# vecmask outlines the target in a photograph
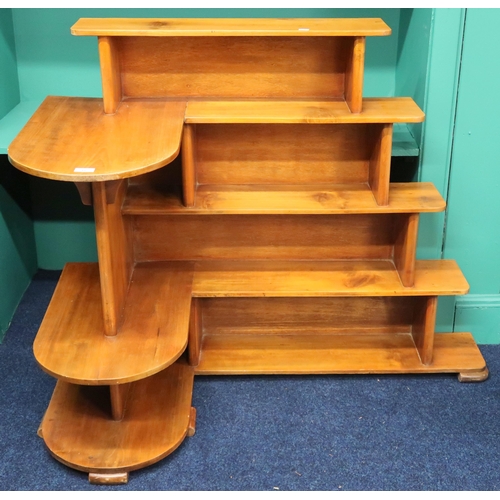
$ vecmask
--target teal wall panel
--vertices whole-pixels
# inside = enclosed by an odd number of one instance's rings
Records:
[[[452,156],[444,252],[444,257],[456,259],[470,284],[469,302],[457,302],[455,331],[468,327],[485,343],[498,343],[498,330],[492,331],[486,316],[496,317],[500,295],[500,158],[498,153],[500,104],[497,93],[500,86],[500,59],[497,52],[500,42],[500,9],[467,9]],[[492,308],[491,314],[485,313],[483,322],[479,311],[473,316],[470,311],[477,302],[484,309]]]
[[[27,177],[16,171],[9,165],[5,156],[0,156],[0,342],[8,327],[17,306],[37,267],[33,222],[31,218]],[[19,101],[19,92],[17,72],[14,32],[11,9],[0,9],[0,118],[6,115]]]
[[[26,175],[16,171],[9,165],[6,157],[1,155],[0,160],[0,342],[7,329],[17,306],[24,292],[37,268],[37,261],[33,225],[30,210],[28,184],[28,180]]]
[[[20,102],[19,84],[17,72],[17,65],[13,22],[12,17],[12,9],[1,8],[0,11],[0,119],[3,117]]]
[[[420,133],[420,163],[416,180],[423,182],[432,182],[447,201],[454,124],[464,25],[465,9],[432,9],[431,23],[429,35],[429,50],[427,56],[427,71],[425,75],[426,81],[415,85],[417,102],[422,106],[426,116],[421,128],[416,127],[412,129],[416,134]],[[445,222],[445,212],[432,214],[422,214],[420,218],[420,226],[417,251],[417,259],[442,259]],[[455,297],[439,297],[436,330],[440,332],[452,332],[455,310]],[[419,53],[419,65],[423,65],[423,54]],[[423,29],[426,34],[427,19]],[[422,18],[424,13],[420,13],[417,17]],[[419,102],[423,97],[423,103]]]
[[[423,110],[425,103],[425,98],[430,45],[429,47],[433,15],[433,9],[426,8],[424,9],[401,9],[398,40],[398,49],[396,65],[396,96],[411,96]],[[409,124],[410,130],[419,146],[422,141],[422,124]]]

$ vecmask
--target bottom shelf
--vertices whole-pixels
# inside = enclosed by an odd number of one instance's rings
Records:
[[[196,374],[216,375],[249,374],[356,374],[459,373],[463,379],[482,380],[487,377],[486,363],[470,333],[448,333],[435,335],[433,363],[425,366],[421,362],[411,334],[387,334],[369,335],[365,334],[327,335],[272,335],[239,333],[207,335],[203,338],[200,361],[195,370]]]
[[[85,386],[58,381],[41,426],[41,434],[51,454],[59,461],[70,467],[87,472],[100,474],[126,472],[147,466],[167,456],[179,446],[190,430],[191,405],[194,377],[193,369],[183,361],[179,361],[166,369],[154,375],[131,384],[123,418],[120,422],[112,419],[108,386]]]

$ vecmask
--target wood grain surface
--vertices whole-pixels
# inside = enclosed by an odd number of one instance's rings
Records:
[[[170,19],[158,18],[141,19],[137,18],[80,18],[71,28],[71,34],[82,36],[226,36],[353,36],[386,36],[391,34],[391,29],[379,18],[324,19],[316,18],[306,19],[302,18],[294,19],[251,19],[209,18],[205,19],[187,18]]]
[[[445,201],[432,183],[391,183],[389,193],[389,203],[383,207],[378,205],[368,184],[363,183],[355,184],[277,185],[198,185],[196,193],[196,200],[193,207],[185,207],[181,200],[180,189],[174,185],[163,185],[156,176],[151,183],[145,181],[139,184],[129,185],[128,193],[122,208],[123,214],[131,215],[192,214],[206,215],[225,214],[328,214],[407,213],[439,212],[445,209]]]
[[[147,264],[135,268],[124,309],[123,323],[115,337],[105,337],[99,282],[99,270],[97,264],[73,264],[66,264],[34,343],[34,356],[45,371],[62,380],[77,384],[100,385],[130,382],[150,376],[175,362],[186,348],[188,337],[191,297],[192,267],[191,263]]]
[[[484,360],[470,333],[445,333],[435,335],[434,358],[432,364],[426,365],[421,362],[411,334],[351,335],[254,335],[208,335],[204,337],[200,362],[195,371],[196,375],[277,374],[356,374],[453,373],[470,370],[483,370],[485,366]]]
[[[109,391],[107,387],[92,387],[71,384],[63,381],[58,381],[42,425],[43,438],[51,454],[64,464],[79,470],[98,473],[116,473],[134,470],[155,463],[176,449],[187,435],[190,420],[193,383],[193,369],[184,362],[180,361],[157,374],[132,384],[123,417],[120,421],[113,420],[110,414]]]
[[[185,102],[147,101],[122,102],[114,115],[106,115],[103,110],[103,99],[71,97],[60,97],[48,96],[8,148],[9,159],[13,165],[29,174],[56,180],[79,182],[94,182],[120,179],[151,171],[168,163],[179,154],[185,109]]]

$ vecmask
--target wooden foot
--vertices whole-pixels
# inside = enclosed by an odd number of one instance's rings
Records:
[[[189,422],[188,426],[187,435],[187,436],[191,437],[195,434],[196,422],[196,408],[192,407],[191,406]]]
[[[459,382],[481,382],[487,379],[489,374],[489,371],[487,367],[484,367],[482,370],[466,372],[459,373],[458,378]]]
[[[37,430],[37,436],[43,439],[43,431],[42,429],[45,416],[45,413],[41,421]]]
[[[122,472],[120,473],[112,473],[108,474],[96,473],[89,473],[89,482],[92,484],[104,485],[107,484],[111,485],[122,484],[128,484],[128,472]]]

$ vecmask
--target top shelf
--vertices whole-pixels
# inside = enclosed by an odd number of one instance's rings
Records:
[[[79,36],[121,36],[180,37],[207,36],[211,37],[226,36],[358,36],[386,36],[391,34],[391,29],[380,19],[375,18],[333,19],[164,19],[160,18],[138,19],[108,18],[82,18],[71,27],[71,34]]]

